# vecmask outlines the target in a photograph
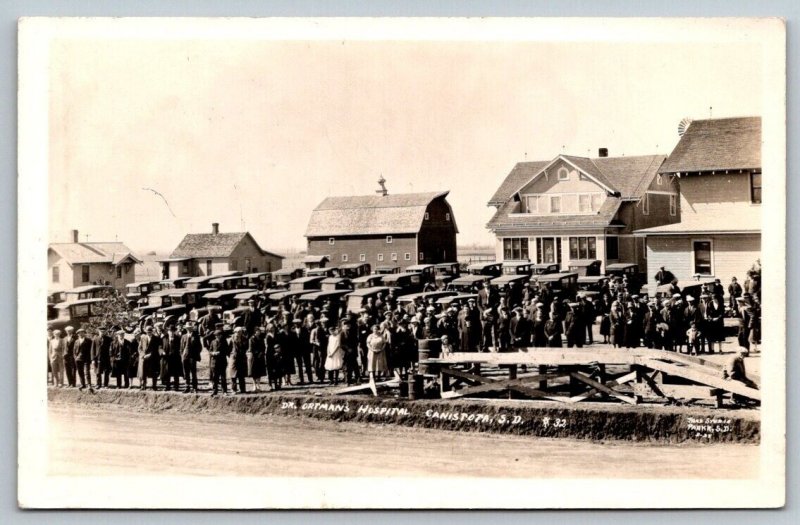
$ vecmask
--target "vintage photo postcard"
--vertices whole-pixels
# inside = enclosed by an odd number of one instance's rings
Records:
[[[24,508],[778,508],[785,502],[785,134],[785,24],[775,19],[27,19],[19,21],[18,502]]]

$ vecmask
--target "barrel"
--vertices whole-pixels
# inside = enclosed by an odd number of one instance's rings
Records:
[[[408,396],[410,400],[423,399],[424,397],[424,377],[419,374],[414,374],[408,381]]]
[[[436,374],[438,373],[438,366],[423,363],[422,361],[431,358],[436,358],[440,357],[441,351],[441,343],[440,339],[422,339],[418,341],[419,374],[423,375]]]

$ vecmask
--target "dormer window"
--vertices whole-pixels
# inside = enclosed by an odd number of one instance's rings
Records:
[[[558,176],[558,180],[562,181],[567,180],[569,180],[569,172],[566,167],[560,167],[557,172]]]

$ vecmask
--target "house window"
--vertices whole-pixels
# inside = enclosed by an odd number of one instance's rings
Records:
[[[529,242],[528,238],[503,238],[504,248],[504,260],[529,260]]]
[[[446,221],[450,221],[451,219],[450,213],[446,213],[445,215]]]
[[[430,216],[429,218],[429,212],[425,212],[424,218],[425,220],[429,220]]]
[[[704,275],[713,275],[712,268],[712,248],[711,241],[693,241],[694,265],[694,273]]]
[[[420,262],[424,260],[424,252],[419,252],[419,260]]]
[[[592,260],[596,259],[596,237],[569,237],[570,259],[576,260],[577,259],[585,259]]]
[[[328,239],[328,244],[330,245],[334,245],[335,243],[335,239],[332,237]]]
[[[212,275],[212,262],[211,260],[207,260],[206,263],[206,275],[208,276]]]
[[[761,192],[762,186],[761,178],[762,174],[759,172],[752,172],[750,176],[751,202],[759,204],[762,202]]]
[[[381,262],[384,260],[384,257],[382,253],[381,253],[377,255],[377,259],[380,263]]]
[[[53,266],[52,271],[52,282],[57,284],[60,280],[60,268],[57,266]]]
[[[649,194],[647,193],[646,192],[642,200],[642,211],[643,215],[649,215]]]
[[[187,274],[189,271],[189,261],[183,261],[182,266],[182,272],[183,274]]]
[[[398,260],[397,253],[391,253],[391,259],[392,261],[396,261]]]
[[[618,237],[614,236],[606,236],[606,258],[610,260],[619,260],[619,250]]]
[[[538,213],[538,196],[534,195],[524,196],[525,208],[525,213]]]
[[[599,211],[602,201],[602,195],[598,193],[593,193],[591,196],[591,209],[594,213],[595,212]]]
[[[366,255],[364,254],[360,254],[359,257],[359,261],[361,262],[365,262],[366,260]]]
[[[561,239],[557,237],[536,238],[536,254],[538,263],[544,263],[548,264],[561,262]]]
[[[391,244],[393,241],[393,240],[392,236],[387,236],[386,238],[386,242],[387,244]]]
[[[591,212],[591,194],[578,194],[578,204],[579,212],[584,213]]]
[[[409,261],[411,260],[411,254],[408,252],[407,251],[404,255],[404,260]]]
[[[245,259],[245,268],[247,273],[250,273],[252,268],[252,265],[251,258],[247,257]]]
[[[677,195],[670,195],[669,198],[670,198],[669,205],[669,212],[670,216],[676,216],[677,210]]]
[[[118,265],[116,268],[117,279],[121,279],[122,277],[122,266]]]
[[[663,182],[662,175],[658,173],[656,179],[657,185],[661,186]]]
[[[550,201],[550,212],[555,214],[556,213],[561,213],[561,197],[559,196],[551,196]]]
[[[342,254],[341,257],[342,262],[347,262],[348,260],[348,255],[346,254]]]
[[[230,265],[229,266],[230,270],[234,271],[238,271],[238,260],[236,259],[234,259],[230,261]]]
[[[565,180],[569,180],[569,171],[564,167],[560,167],[557,172],[558,176],[558,180],[562,181]]]
[[[81,270],[81,278],[83,283],[89,282],[90,280],[90,266],[88,265],[82,265]]]

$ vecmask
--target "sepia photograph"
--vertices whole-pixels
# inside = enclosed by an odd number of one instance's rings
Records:
[[[183,19],[25,18],[19,22],[18,501],[24,508],[780,508],[785,498],[786,25],[778,19],[520,19],[483,18]]]

